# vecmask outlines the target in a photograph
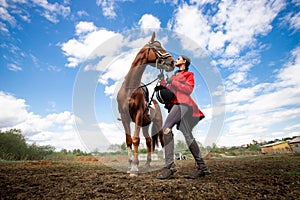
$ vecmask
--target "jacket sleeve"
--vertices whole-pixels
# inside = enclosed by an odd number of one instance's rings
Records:
[[[166,86],[167,82],[166,84],[166,80],[161,80],[160,83],[161,86]]]
[[[186,94],[190,95],[192,92],[194,88],[194,75],[191,71],[190,73],[187,73],[186,76],[182,77],[183,78],[176,80],[178,79],[172,79],[172,86],[174,87],[179,91]]]

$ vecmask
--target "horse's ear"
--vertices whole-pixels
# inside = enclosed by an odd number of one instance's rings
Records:
[[[154,42],[155,36],[155,31],[154,33],[153,31],[152,36],[150,40],[150,42]]]

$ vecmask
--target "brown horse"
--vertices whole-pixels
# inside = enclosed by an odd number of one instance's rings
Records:
[[[125,79],[117,95],[118,108],[123,126],[125,130],[126,138],[126,142],[128,150],[128,157],[130,172],[130,176],[136,176],[138,173],[138,166],[139,162],[138,157],[138,149],[140,142],[139,132],[142,127],[143,134],[146,140],[147,150],[147,160],[146,165],[150,167],[151,157],[151,152],[158,143],[158,136],[160,140],[162,147],[164,147],[162,127],[162,116],[160,108],[156,101],[152,100],[154,108],[148,105],[141,84],[141,79],[147,65],[149,64],[156,67],[161,70],[172,71],[174,68],[174,60],[172,56],[163,49],[160,42],[154,40],[155,38],[155,32],[153,32],[150,41],[139,51],[134,60],[129,71],[125,77]],[[134,134],[132,138],[131,134],[130,125],[131,121],[135,123]],[[150,122],[152,121],[152,128],[151,133],[152,139],[149,135],[148,131]],[[134,147],[134,155],[132,158],[132,144]]]

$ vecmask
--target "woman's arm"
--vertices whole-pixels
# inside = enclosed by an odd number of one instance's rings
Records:
[[[192,92],[194,88],[194,74],[192,72],[188,72],[183,76],[178,79],[175,77],[176,78],[172,78],[172,84],[171,82],[172,87],[174,87],[179,91],[186,94],[190,95]]]

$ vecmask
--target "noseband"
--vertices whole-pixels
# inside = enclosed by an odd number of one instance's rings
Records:
[[[163,74],[165,69],[165,67],[159,67],[166,65],[165,63],[165,59],[169,58],[167,57],[172,57],[172,55],[170,53],[166,52],[167,53],[163,53],[159,50],[163,50],[162,49],[161,45],[159,41],[148,42],[148,50],[146,58],[146,59],[148,63],[148,57],[150,52],[150,48],[155,53],[156,57],[156,68],[160,70],[160,74]],[[154,90],[149,101],[148,103],[147,101],[147,106],[145,109],[143,114],[148,110],[150,106],[155,93],[155,90]],[[147,84],[143,84],[140,88],[146,87],[154,82],[158,80],[158,78],[156,78],[156,79]],[[159,43],[159,45],[157,46],[153,44],[155,43]],[[159,82],[157,82],[156,85],[157,86]]]
[[[147,56],[146,58],[148,62],[148,56],[151,48],[153,50],[156,56],[156,68],[161,69],[165,69],[159,66],[165,65],[165,63],[166,62],[164,62],[166,58],[173,56],[167,52],[165,53],[163,53],[160,51],[162,48],[159,41],[152,41],[154,42],[149,42],[148,45],[148,51]],[[155,46],[154,44],[155,42],[159,43],[159,46]]]

